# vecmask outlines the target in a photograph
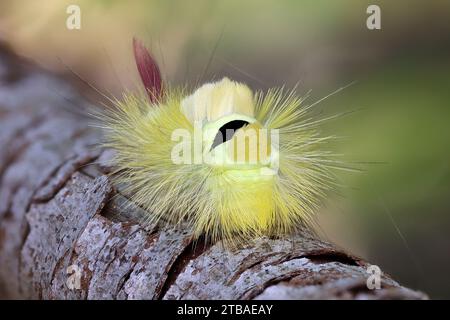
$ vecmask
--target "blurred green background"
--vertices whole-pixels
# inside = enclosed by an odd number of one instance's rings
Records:
[[[2,1],[0,5],[0,39],[7,41],[20,53],[50,69],[65,72],[64,63],[105,92],[119,94],[123,87],[134,88],[138,78],[131,53],[131,38],[136,35],[149,45],[160,64],[166,80],[178,84],[205,81],[226,76],[248,83],[254,90],[284,85],[291,87],[299,82],[299,93],[304,94],[312,88],[310,103],[349,83],[353,84],[317,105],[316,112],[324,116],[354,110],[359,111],[325,124],[323,132],[344,137],[332,148],[346,159],[364,170],[360,173],[339,173],[343,186],[340,196],[332,197],[320,215],[324,234],[342,246],[378,265],[402,284],[425,291],[433,298],[450,298],[450,125],[450,4],[449,0],[351,1],[211,1],[79,1],[49,0],[44,2],[22,1]],[[68,4],[78,4],[81,9],[81,30],[68,30],[65,26]],[[381,30],[368,30],[366,26],[366,9],[372,3],[381,7]]]

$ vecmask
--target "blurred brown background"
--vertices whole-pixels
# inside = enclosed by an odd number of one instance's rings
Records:
[[[319,104],[316,111],[324,116],[357,109],[362,110],[324,125],[324,132],[345,137],[332,148],[350,162],[365,162],[362,173],[339,173],[343,184],[342,195],[331,199],[319,217],[325,234],[339,244],[377,264],[405,285],[426,291],[433,298],[450,298],[450,194],[450,2],[445,0],[423,1],[311,1],[126,1],[5,0],[0,3],[0,39],[10,43],[17,52],[54,71],[67,73],[66,65],[104,92],[117,95],[125,88],[134,89],[138,81],[131,50],[131,38],[136,35],[149,45],[160,64],[165,78],[175,84],[194,83],[199,79],[206,81],[226,76],[246,82],[255,90],[284,85],[291,87],[299,83],[299,92],[304,94],[312,89],[310,103],[345,85],[354,84]],[[366,9],[372,3],[381,7],[381,30],[368,30],[366,26]],[[78,4],[81,9],[81,30],[67,30],[66,25],[68,4]]]

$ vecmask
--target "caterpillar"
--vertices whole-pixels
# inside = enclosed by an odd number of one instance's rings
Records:
[[[134,38],[133,47],[137,68],[145,90],[135,93],[126,91],[120,99],[114,98],[114,107],[102,113],[101,119],[105,137],[104,147],[115,150],[113,180],[115,184],[120,185],[133,203],[145,209],[147,213],[143,219],[149,223],[163,223],[173,225],[184,223],[192,230],[195,238],[203,236],[212,241],[221,240],[233,242],[246,241],[259,236],[280,236],[292,233],[300,227],[312,225],[315,212],[326,195],[333,187],[335,179],[329,164],[329,153],[323,146],[333,137],[321,136],[319,129],[321,121],[310,116],[311,106],[303,106],[303,99],[296,94],[295,89],[274,88],[264,92],[253,92],[247,85],[225,78],[218,81],[206,83],[191,91],[184,87],[173,87],[163,81],[158,65],[145,46]]]

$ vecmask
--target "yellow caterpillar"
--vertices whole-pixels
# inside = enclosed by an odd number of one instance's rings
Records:
[[[331,137],[321,137],[317,129],[318,121],[312,121],[308,115],[309,107],[302,107],[302,100],[292,91],[286,92],[281,89],[272,89],[265,93],[254,93],[245,85],[225,78],[217,82],[206,83],[192,92],[178,88],[172,88],[163,83],[157,64],[143,45],[135,39],[134,49],[137,66],[146,91],[140,94],[126,93],[121,100],[115,100],[115,108],[104,113],[102,117],[106,140],[105,146],[116,150],[114,180],[117,184],[126,185],[125,192],[134,203],[147,210],[149,216],[143,217],[148,221],[175,224],[185,221],[193,230],[196,237],[203,235],[212,240],[244,241],[261,235],[278,236],[290,233],[299,226],[311,224],[311,218],[320,201],[333,184],[333,177],[327,164],[327,152],[320,148]]]

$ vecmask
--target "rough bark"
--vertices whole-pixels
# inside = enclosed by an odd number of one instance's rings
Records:
[[[144,226],[138,223],[142,209],[122,206],[127,200],[112,187],[106,175],[109,151],[93,148],[100,138],[100,133],[88,125],[88,121],[77,113],[89,104],[70,86],[59,77],[43,71],[16,57],[1,44],[0,52],[0,295],[9,298],[55,299],[337,299],[424,299],[427,295],[403,287],[386,275],[382,275],[382,289],[368,290],[366,284],[368,263],[305,232],[293,238],[276,240],[261,238],[241,249],[226,249],[219,243],[207,245],[199,241],[194,247],[190,233],[182,228],[165,228],[154,226]],[[80,290],[70,290],[66,283],[68,277],[67,268],[76,264],[82,271]]]

